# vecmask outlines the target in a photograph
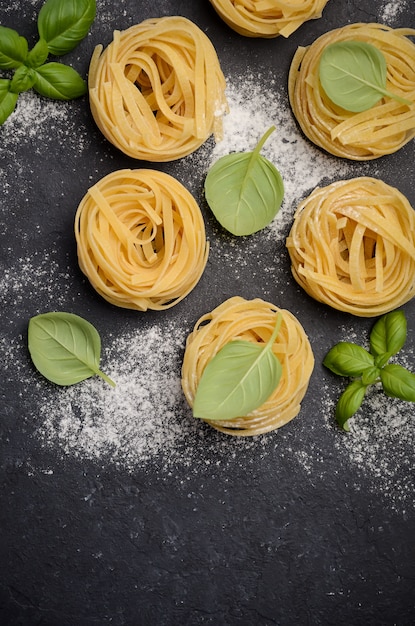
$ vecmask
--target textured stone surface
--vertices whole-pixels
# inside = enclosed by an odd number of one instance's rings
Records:
[[[41,626],[144,625],[170,626],[321,625],[408,625],[415,622],[415,511],[410,491],[403,500],[393,500],[393,478],[386,494],[379,477],[369,476],[341,453],[340,432],[327,426],[321,407],[321,380],[331,383],[333,399],[340,391],[320,365],[325,352],[338,340],[338,326],[352,324],[351,318],[331,311],[307,298],[289,278],[288,260],[276,260],[273,240],[264,238],[262,250],[237,271],[224,269],[213,253],[199,287],[176,309],[164,314],[164,319],[185,320],[187,325],[235,291],[246,297],[264,296],[301,315],[314,346],[316,367],[300,418],[256,447],[223,443],[223,438],[202,425],[192,464],[178,464],[168,469],[156,460],[128,471],[105,462],[63,453],[54,446],[43,446],[36,434],[43,419],[36,401],[45,381],[26,375],[30,365],[24,341],[29,316],[61,304],[99,325],[103,345],[124,328],[160,322],[156,314],[141,315],[107,306],[93,293],[78,271],[72,227],[75,208],[90,184],[116,168],[136,166],[106,142],[93,123],[86,98],[70,105],[71,122],[44,119],[41,132],[57,138],[42,146],[34,136],[13,145],[5,127],[1,129],[0,151],[2,172],[0,261],[6,270],[22,257],[37,260],[49,249],[62,274],[61,283],[47,291],[27,288],[24,298],[3,293],[2,328],[6,342],[23,346],[12,352],[13,360],[4,359],[0,427],[1,504],[0,509],[0,623],[6,625]],[[329,0],[322,19],[308,23],[287,40],[248,40],[235,34],[220,21],[207,0],[98,1],[98,16],[87,39],[65,59],[85,75],[94,45],[110,41],[112,32],[147,18],[180,13],[195,21],[213,40],[226,76],[258,72],[258,80],[275,70],[275,91],[285,93],[288,67],[296,47],[310,43],[317,35],[345,23],[379,20],[382,2]],[[400,188],[415,206],[414,175],[414,142],[395,155],[382,159],[363,169]],[[202,205],[213,249],[222,244],[202,197],[203,180],[191,159],[159,166],[188,183]],[[35,24],[31,21],[42,2],[26,1],[0,7],[0,22],[35,40]],[[268,261],[288,278],[281,283],[261,285],[263,267]],[[411,1],[401,4],[393,25],[415,27]],[[414,484],[414,449],[402,468],[401,485]],[[410,330],[408,349],[414,351],[414,302],[406,306]],[[371,320],[360,320],[352,326],[364,334],[371,327]],[[82,125],[82,157],[77,155],[77,124]],[[299,462],[299,450],[308,454],[308,464]],[[66,266],[74,268],[69,279],[65,278]],[[242,251],[247,242],[231,242]]]

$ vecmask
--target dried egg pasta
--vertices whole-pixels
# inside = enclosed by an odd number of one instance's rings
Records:
[[[225,301],[211,312],[201,317],[188,337],[182,368],[182,387],[188,403],[192,407],[199,381],[207,364],[224,345],[236,339],[249,341],[263,345],[270,337],[274,328],[277,312],[282,314],[281,328],[273,346],[274,353],[282,364],[282,375],[278,385],[268,400],[262,405],[248,415],[224,421],[206,421],[214,428],[224,433],[239,436],[252,436],[271,431],[284,425],[296,416],[300,410],[300,404],[306,392],[314,365],[314,358],[310,344],[303,328],[296,318],[288,311],[277,307],[260,299],[249,300],[236,296]]]
[[[213,133],[220,139],[222,131],[222,115],[227,109],[225,94],[225,81],[215,49],[206,35],[192,22],[184,17],[169,16],[147,20],[124,31],[114,31],[113,40],[104,51],[102,45],[97,46],[92,57],[89,70],[89,91],[91,111],[98,126],[106,138],[124,153],[134,158],[156,162],[175,160],[193,152]]]
[[[280,35],[288,37],[305,22],[311,19],[319,18],[328,0],[210,0],[218,15],[234,30],[243,36],[270,38]]]
[[[109,302],[117,306],[144,311],[148,309],[161,310],[171,307],[184,298],[195,287],[203,272],[207,261],[208,251],[202,214],[194,198],[181,183],[168,174],[149,169],[127,170],[112,172],[90,188],[78,207],[75,219],[75,233],[80,267],[98,293]]]
[[[286,242],[292,265],[292,272],[297,282],[310,296],[339,310],[363,317],[377,316],[393,310],[410,300],[415,294],[415,212],[404,195],[396,189],[377,179],[365,177],[336,182],[322,188],[316,188],[298,207],[291,230]]]

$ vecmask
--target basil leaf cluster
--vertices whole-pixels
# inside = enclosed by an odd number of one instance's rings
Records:
[[[415,374],[398,364],[389,363],[389,360],[403,348],[407,337],[407,322],[404,312],[400,310],[383,315],[374,325],[370,334],[370,347],[369,351],[351,342],[340,342],[329,350],[322,363],[335,374],[355,379],[346,388],[339,399],[336,408],[336,420],[344,430],[349,431],[348,421],[360,408],[369,385],[380,383],[386,395],[408,401],[415,402]]]
[[[27,40],[11,28],[0,26],[0,69],[13,72],[12,78],[0,78],[0,125],[6,120],[15,109],[19,94],[32,88],[42,96],[60,100],[68,100],[84,95],[87,90],[86,82],[75,69],[62,63],[47,61],[49,54],[57,56],[65,54],[73,49],[86,35],[96,15],[96,0],[47,0],[40,10],[37,22],[39,39],[30,51]]]

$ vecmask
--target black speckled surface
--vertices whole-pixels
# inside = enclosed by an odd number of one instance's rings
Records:
[[[415,483],[414,450],[406,423],[404,454],[396,427],[396,459],[405,459],[387,478],[388,489],[382,488],[383,459],[379,457],[379,473],[366,471],[342,452],[341,434],[324,414],[322,381],[335,401],[341,389],[340,382],[327,374],[320,363],[326,351],[338,340],[339,326],[364,339],[373,322],[334,312],[308,298],[291,280],[270,283],[266,263],[289,276],[289,262],[280,254],[283,242],[256,234],[254,255],[248,241],[231,242],[239,256],[245,245],[248,264],[224,269],[213,253],[199,286],[178,306],[161,314],[117,310],[103,302],[90,288],[77,268],[72,222],[77,205],[92,182],[114,170],[138,165],[106,143],[91,119],[87,97],[68,104],[72,122],[68,132],[62,117],[42,122],[43,144],[35,136],[13,137],[8,123],[0,128],[0,261],[6,280],[0,293],[2,392],[0,416],[0,624],[30,626],[155,625],[159,626],[332,625],[408,626],[415,623],[415,510],[411,488]],[[59,303],[98,326],[104,347],[115,334],[174,321],[188,331],[197,318],[231,295],[262,296],[291,310],[302,322],[311,339],[317,363],[300,417],[261,444],[242,447],[200,424],[201,438],[192,440],[194,462],[167,469],[157,458],[130,471],[100,459],[95,461],[43,445],[36,433],[45,417],[37,404],[39,385],[48,385],[33,374],[26,348],[27,319]],[[287,72],[295,49],[334,27],[357,21],[378,21],[387,3],[380,0],[330,0],[321,19],[306,24],[288,39],[254,40],[238,36],[221,22],[207,0],[98,1],[98,14],[88,37],[66,58],[85,76],[94,45],[110,42],[113,28],[121,30],[148,17],[181,14],[193,20],[212,38],[226,77],[251,72],[273,73],[279,93],[286,93]],[[414,174],[415,145],[413,141],[396,154],[378,160],[365,169],[401,189],[415,207]],[[157,166],[186,182],[202,207],[213,251],[230,240],[218,230],[202,196],[203,172],[189,159]],[[61,281],[49,290],[30,289],[7,289],[7,277],[22,257],[44,266],[45,253]],[[0,3],[0,23],[15,28],[33,43],[36,31],[33,19],[42,3],[33,1]],[[390,26],[415,26],[412,0],[400,0]],[[404,307],[408,320],[407,360],[413,367],[415,308],[413,301]],[[77,148],[76,124],[83,128],[82,150]],[[308,459],[308,469],[297,462],[300,454]],[[388,449],[389,471],[395,453]],[[192,418],[183,403],[184,420]]]

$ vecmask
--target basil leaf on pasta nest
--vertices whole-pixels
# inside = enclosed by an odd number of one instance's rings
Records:
[[[40,10],[38,17],[38,29],[40,37],[46,41],[49,51],[55,55],[63,55],[70,51],[86,36],[91,25],[95,18],[96,12],[96,4],[95,0],[47,0]]]
[[[361,112],[371,108],[384,96],[392,98],[404,104],[410,105],[414,103],[386,90],[387,76],[387,65],[385,57],[381,51],[373,45],[365,42],[352,40],[334,43],[327,46],[321,55],[319,67],[319,78],[323,89],[332,102],[350,112]]]
[[[252,152],[238,153],[229,154],[221,158],[210,168],[205,181],[205,195],[207,202],[219,223],[227,230],[237,236],[249,235],[262,229],[270,223],[280,208],[284,194],[284,187],[281,175],[272,163],[259,153],[271,133],[275,130],[274,125],[266,132]]]
[[[84,319],[74,314],[62,312],[51,312],[38,315],[30,319],[28,329],[28,347],[34,365],[43,376],[52,382],[62,386],[72,385],[95,375],[99,376],[112,386],[116,386],[114,382],[99,369],[101,346],[100,336],[94,326]]]
[[[42,96],[58,100],[67,100],[79,97],[85,94],[87,90],[86,82],[82,78],[72,67],[56,62],[49,62],[33,70],[35,74],[35,79],[33,85],[34,89]]]
[[[211,420],[230,420],[237,417],[243,417],[262,405],[271,395],[279,383],[282,372],[282,367],[280,362],[273,352],[272,347],[280,329],[282,316],[278,314],[275,326],[270,338],[266,344],[260,345],[249,341],[235,340],[228,343],[220,350],[206,366],[198,385],[193,405],[193,417]]]

